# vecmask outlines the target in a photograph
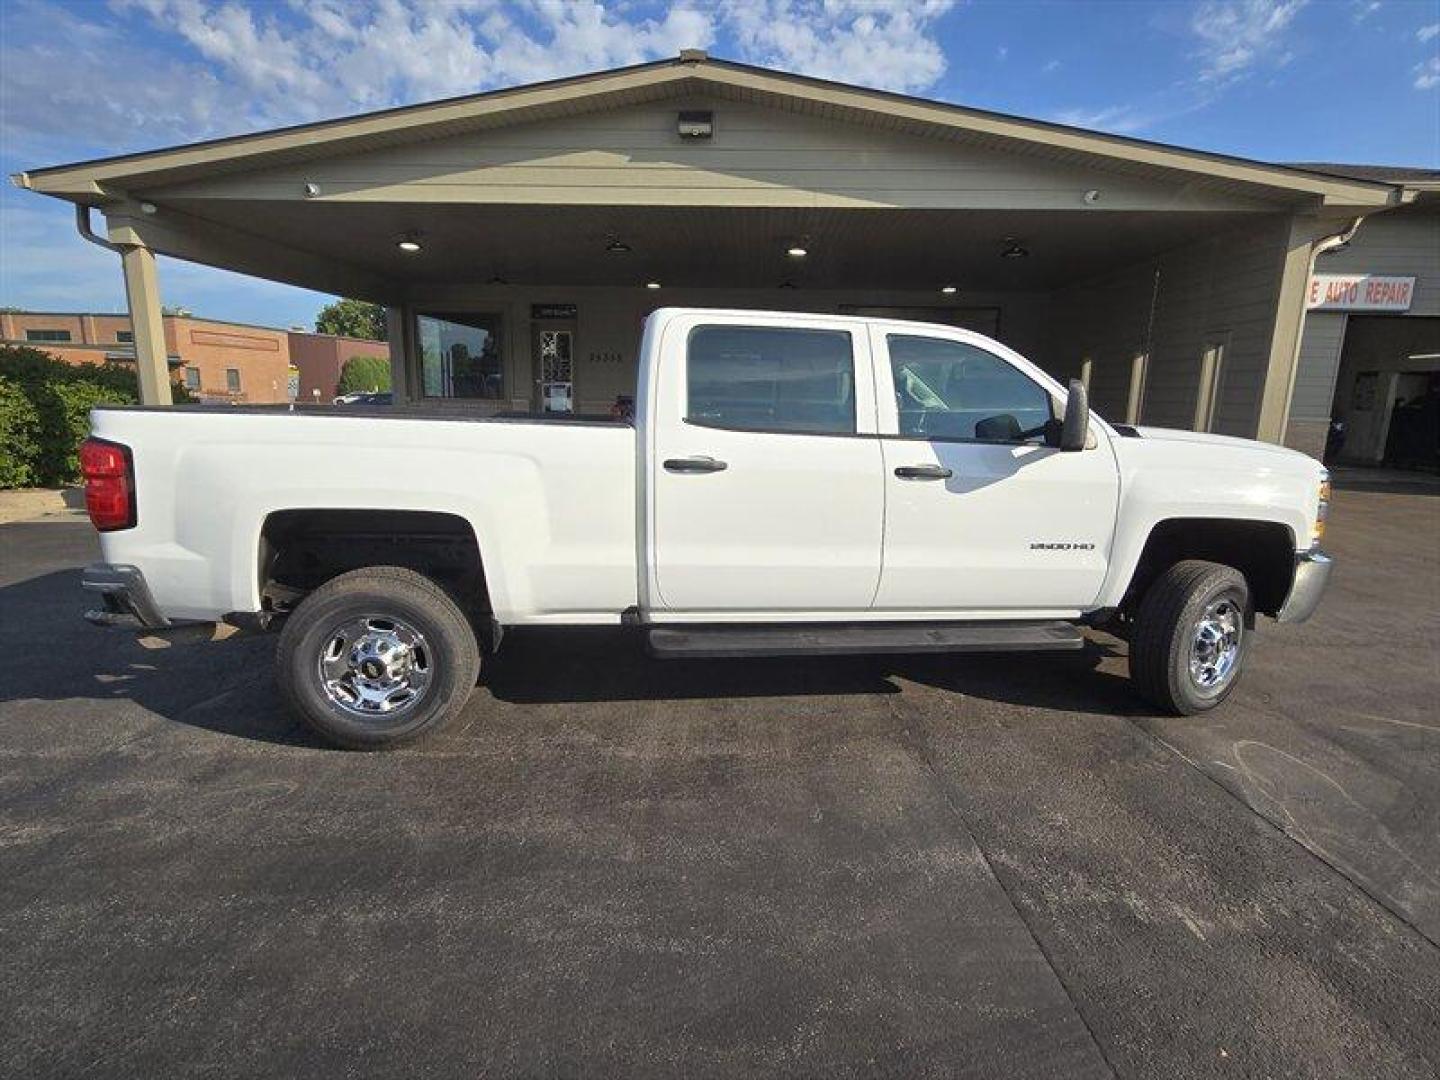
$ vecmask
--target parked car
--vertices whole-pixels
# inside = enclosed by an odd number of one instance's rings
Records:
[[[373,392],[355,392],[336,397],[332,403],[338,406],[347,405],[372,406],[387,406],[393,404],[393,393],[388,391],[375,391]]]
[[[83,584],[104,600],[91,620],[160,630],[197,619],[279,629],[279,688],[293,709],[332,742],[355,748],[391,747],[438,730],[464,707],[484,661],[512,627],[606,625],[640,635],[660,658],[1081,649],[1083,628],[1102,625],[1129,639],[1132,682],[1154,705],[1181,715],[1212,709],[1232,691],[1252,644],[1256,614],[1297,622],[1315,609],[1332,565],[1318,547],[1328,502],[1328,478],[1317,461],[1278,446],[1212,435],[1110,424],[1089,411],[1083,384],[1063,386],[1001,343],[958,328],[872,318],[662,308],[645,323],[634,423],[405,413],[378,421],[337,410],[289,413],[100,407],[82,454],[91,517],[101,534],[105,562],[87,569]]]

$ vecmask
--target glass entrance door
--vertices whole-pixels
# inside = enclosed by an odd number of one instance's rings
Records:
[[[536,326],[534,330],[533,347],[537,394],[536,408],[543,413],[574,413],[574,383],[573,330]]]

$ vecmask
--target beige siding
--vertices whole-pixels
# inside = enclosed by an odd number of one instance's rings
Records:
[[[1347,248],[1319,258],[1316,269],[1321,273],[1366,273],[1413,276],[1417,278],[1410,315],[1440,315],[1440,210],[1432,205],[1401,209],[1371,216],[1365,220],[1355,238]]]
[[[1347,319],[1346,312],[1308,312],[1305,323],[1296,381],[1289,414],[1292,424],[1297,421],[1329,420],[1336,377],[1339,369]]]
[[[319,184],[323,201],[542,203],[592,205],[675,204],[934,208],[1059,209],[1098,213],[1108,210],[1255,210],[1269,206],[1179,179],[1140,178],[1096,165],[1063,162],[1032,152],[1006,152],[962,142],[900,134],[733,101],[713,100],[671,101],[494,130],[176,185],[154,191],[154,196],[299,200],[307,182]],[[709,108],[715,115],[715,135],[709,140],[684,140],[675,132],[678,109]],[[1102,193],[1097,209],[1086,208],[1081,195],[1093,187]]]
[[[1254,437],[1260,398],[1269,353],[1288,221],[1280,216],[1257,219],[1254,226],[1195,243],[1099,279],[1059,290],[1054,296],[1046,354],[1047,366],[1060,371],[1077,371],[1082,355],[1092,357],[1092,400],[1102,415],[1119,420],[1124,416],[1133,356],[1149,344],[1150,359],[1140,421],[1151,425],[1190,428],[1194,421],[1202,356],[1207,343],[1220,339],[1226,346],[1212,430],[1220,433]]]

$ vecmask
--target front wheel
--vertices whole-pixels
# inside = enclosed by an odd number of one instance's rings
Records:
[[[1152,584],[1141,600],[1130,639],[1130,670],[1132,682],[1145,697],[1160,708],[1179,715],[1191,715],[1214,708],[1233,691],[1248,651],[1251,625],[1248,586],[1245,577],[1231,566],[1189,559],[1173,565]]]
[[[373,750],[393,748],[439,731],[461,711],[476,685],[480,664],[479,648],[472,626],[450,596],[430,579],[405,568],[379,565],[339,575],[307,595],[287,619],[277,647],[278,686],[291,709],[328,741],[347,749]]]

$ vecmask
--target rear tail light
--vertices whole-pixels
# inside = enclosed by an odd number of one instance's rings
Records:
[[[86,506],[93,525],[100,532],[114,531],[133,527],[137,520],[133,463],[130,449],[124,445],[93,437],[81,444],[79,459],[85,483]]]

